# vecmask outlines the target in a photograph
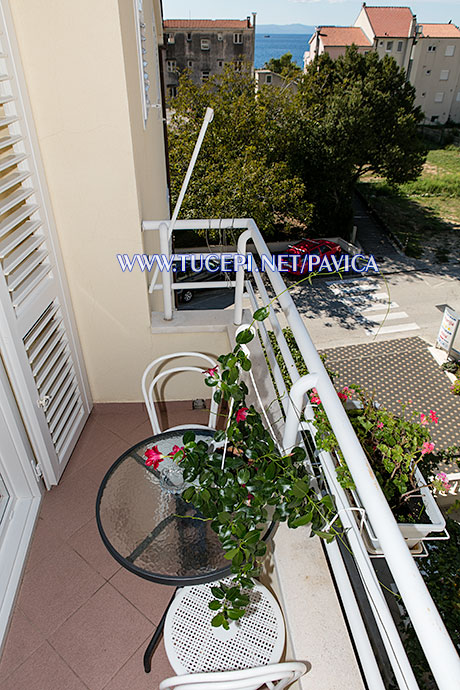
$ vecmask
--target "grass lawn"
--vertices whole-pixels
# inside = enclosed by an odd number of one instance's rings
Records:
[[[400,240],[407,255],[417,257],[428,256],[431,252],[433,260],[440,263],[460,259],[460,147],[430,148],[422,174],[417,180],[393,188],[381,180],[374,177],[362,181],[359,186],[360,190],[390,228]]]

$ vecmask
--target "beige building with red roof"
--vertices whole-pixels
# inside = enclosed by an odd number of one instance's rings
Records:
[[[226,63],[235,62],[238,66],[248,62],[253,69],[254,61],[255,35],[255,14],[243,20],[211,20],[181,19],[163,20],[164,38],[163,64],[166,99],[176,96],[180,73],[185,70],[189,71],[194,82],[199,84],[222,71]]]
[[[346,47],[354,43],[362,54],[374,49],[382,59],[385,55],[393,58],[399,66],[405,69],[409,79],[416,89],[416,104],[421,107],[425,115],[425,121],[443,124],[449,121],[460,122],[460,29],[453,23],[419,24],[410,7],[368,6],[364,2],[353,27],[342,27],[320,26],[310,39],[309,50],[305,54],[305,68],[318,55],[326,51],[334,58],[344,54]]]

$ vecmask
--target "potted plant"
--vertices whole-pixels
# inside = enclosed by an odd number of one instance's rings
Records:
[[[438,423],[437,415],[432,409],[426,414],[408,410],[406,405],[402,405],[401,414],[397,415],[378,405],[357,386],[344,387],[338,394],[344,405],[351,423],[409,547],[414,548],[432,532],[442,532],[445,527],[445,521],[430,491],[431,486],[441,491],[449,487],[445,473],[435,471],[437,461],[429,431],[429,425]],[[314,425],[317,431],[315,439],[318,448],[331,452],[337,461],[337,473],[340,484],[349,491],[355,504],[361,506],[361,501],[336,439],[317,393],[313,391],[310,399],[315,408]],[[369,550],[373,553],[380,552],[380,544],[370,524],[365,518],[364,522]],[[428,476],[434,472],[435,476],[426,481],[420,469],[421,465]]]
[[[335,513],[331,496],[318,496],[305,462],[305,450],[296,446],[286,455],[266,428],[258,411],[246,403],[248,389],[242,378],[242,373],[251,370],[251,361],[241,347],[255,337],[249,328],[239,333],[236,338],[237,343],[233,351],[218,358],[218,366],[205,372],[205,382],[213,391],[214,399],[219,402],[227,401],[229,413],[225,431],[217,431],[210,443],[195,439],[194,431],[185,431],[182,446],[176,446],[164,457],[156,447],[147,451],[147,463],[157,468],[164,458],[173,458],[180,466],[188,486],[181,495],[199,511],[198,519],[210,521],[222,544],[234,575],[232,586],[217,585],[211,589],[215,598],[209,605],[215,612],[211,624],[228,629],[230,622],[239,619],[245,612],[249,599],[243,590],[253,586],[252,578],[259,576],[260,564],[267,550],[263,537],[270,522],[285,521],[292,529],[311,523],[311,534],[330,540],[334,538],[335,530],[327,527]],[[261,320],[266,310],[258,310],[253,318]]]

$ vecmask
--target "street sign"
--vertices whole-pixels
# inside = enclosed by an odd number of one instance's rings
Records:
[[[453,348],[453,344],[460,320],[460,315],[450,308],[446,306],[437,338],[436,345],[440,348],[445,350],[449,353]]]

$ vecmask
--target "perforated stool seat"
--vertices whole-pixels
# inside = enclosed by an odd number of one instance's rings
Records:
[[[177,675],[196,673],[237,670],[263,666],[276,663],[280,660],[284,648],[285,636],[284,620],[279,605],[267,588],[257,583],[253,589],[244,590],[251,600],[242,619],[232,621],[228,631],[210,626],[216,612],[209,609],[208,603],[214,598],[210,588],[219,584],[215,582],[180,589],[171,605],[167,615],[164,631],[165,648],[170,663]],[[231,577],[220,581],[224,584],[231,584]]]

